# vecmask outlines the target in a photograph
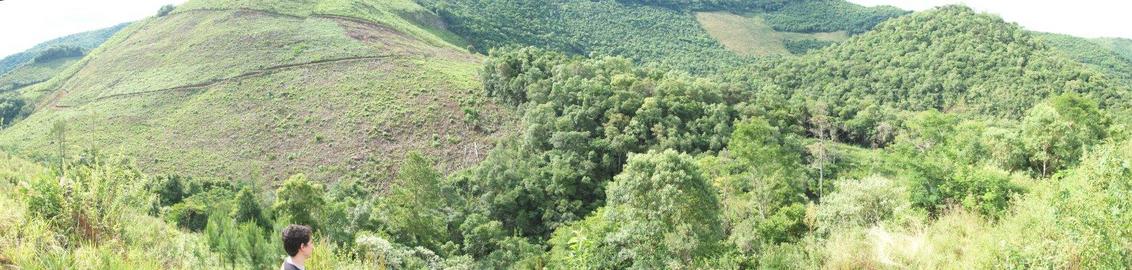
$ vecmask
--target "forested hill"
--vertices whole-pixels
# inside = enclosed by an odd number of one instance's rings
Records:
[[[1017,116],[1043,98],[1063,92],[1081,93],[1097,100],[1104,106],[1127,106],[1127,87],[1107,78],[1102,73],[1062,56],[1016,24],[1004,22],[1000,17],[977,13],[966,7],[950,6],[889,20],[877,26],[873,31],[854,37],[845,42],[801,57],[767,65],[754,72],[789,91],[796,100],[818,100],[846,108],[841,116],[876,104],[906,110],[938,110],[1004,116]]]
[[[422,0],[421,3],[443,17],[451,30],[468,40],[472,49],[485,54],[491,49],[512,46],[533,46],[561,51],[578,55],[614,55],[695,72],[708,72],[743,63],[750,60],[728,51],[699,25],[694,15],[695,11],[724,11],[743,14],[758,13],[767,15],[768,22],[775,30],[797,32],[825,32],[846,31],[850,33],[864,32],[880,22],[907,12],[890,7],[865,7],[839,0],[768,0],[746,1],[724,0],[690,0],[674,1],[628,0],[606,1],[573,0],[505,1],[482,0]]]

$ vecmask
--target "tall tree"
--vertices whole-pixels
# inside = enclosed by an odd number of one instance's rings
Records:
[[[374,218],[399,242],[411,246],[422,246],[438,251],[439,246],[445,242],[447,236],[445,215],[443,211],[445,206],[444,199],[440,195],[440,180],[443,176],[433,168],[433,162],[418,153],[414,152],[409,154],[404,163],[401,167],[396,181],[391,188],[391,195],[381,199],[379,206],[375,210]]]

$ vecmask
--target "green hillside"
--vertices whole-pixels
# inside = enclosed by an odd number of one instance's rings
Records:
[[[1094,42],[1106,46],[1126,59],[1132,59],[1132,39],[1120,38],[1098,38],[1093,40]]]
[[[1132,43],[1126,40],[1122,43],[1120,39],[1086,39],[1067,35],[1043,33],[1038,35],[1045,44],[1065,54],[1070,58],[1103,72],[1109,77],[1118,80],[1125,86],[1132,86],[1132,45],[1127,45]]]
[[[356,9],[335,9],[333,0],[321,5],[328,14],[293,15],[284,9],[265,5],[266,10],[211,5],[209,1],[191,1],[168,16],[149,19],[132,24],[59,77],[26,92],[26,96],[39,96],[34,114],[0,133],[0,146],[39,159],[52,159],[52,139],[47,136],[55,122],[65,122],[72,148],[95,147],[105,151],[120,152],[137,159],[147,171],[236,178],[260,177],[277,179],[302,170],[321,178],[333,179],[360,167],[377,166],[389,173],[408,149],[446,157],[444,164],[451,170],[475,162],[501,130],[506,112],[481,99],[475,90],[478,57],[446,44],[427,27],[397,30],[418,25],[405,18],[391,15],[411,8],[378,1],[348,6]]]

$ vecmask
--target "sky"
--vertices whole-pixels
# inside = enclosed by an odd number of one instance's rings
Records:
[[[179,4],[186,0],[107,0],[103,1],[81,0],[0,0],[0,57],[20,52],[44,41],[71,34],[113,26],[119,23],[138,20],[155,14],[159,7],[166,4]],[[1132,15],[1127,14],[1132,8],[1132,1],[1116,0],[1078,0],[1070,1],[1048,0],[848,0],[866,6],[884,4],[917,11],[941,5],[959,3],[965,4],[977,10],[1002,16],[1005,20],[1018,23],[1030,30],[1068,34],[1085,37],[1117,37],[1132,38]]]
[[[155,14],[162,5],[182,3],[186,0],[15,0],[0,0],[0,58],[26,50],[42,42],[71,34],[109,27],[120,23],[139,20]]]
[[[909,10],[922,10],[937,6],[951,4],[963,4],[979,11],[995,14],[1010,22],[1016,22],[1029,30],[1067,34],[1082,37],[1113,37],[1132,38],[1132,17],[1129,13],[1132,9],[1132,1],[1122,0],[1075,0],[1071,1],[1057,0],[848,0],[851,2],[867,6],[880,5],[890,5]]]

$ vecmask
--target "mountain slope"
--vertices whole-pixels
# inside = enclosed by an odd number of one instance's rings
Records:
[[[371,166],[379,172],[391,171],[407,152],[420,151],[440,158],[449,170],[473,163],[490,145],[506,112],[478,98],[476,73],[480,58],[446,42],[426,26],[418,27],[402,17],[381,17],[393,13],[384,1],[357,1],[356,9],[327,14],[295,15],[315,4],[321,8],[341,1],[277,1],[289,9],[256,10],[257,5],[229,7],[214,1],[190,1],[169,16],[149,19],[130,26],[68,71],[32,91],[40,95],[36,113],[0,133],[0,146],[41,159],[54,159],[58,155],[48,150],[55,141],[46,135],[57,120],[67,123],[67,144],[75,148],[93,147],[134,157],[146,171],[241,178],[278,179],[300,171],[321,179],[332,179]]]
[[[76,48],[88,51],[96,48],[117,32],[129,25],[124,23],[112,27],[70,35],[39,44],[28,50],[0,59],[0,92],[16,89],[25,86],[47,80],[80,58],[82,56],[68,56],[42,61],[33,61],[38,57],[52,48]]]
[[[732,52],[712,36],[709,32],[730,27],[743,28],[742,24],[705,30],[697,19],[697,11],[723,11],[737,13],[761,12],[774,17],[772,25],[778,31],[791,30],[797,32],[830,32],[845,31],[855,33],[866,31],[878,22],[905,13],[892,7],[868,8],[839,0],[806,1],[774,0],[744,1],[667,1],[623,0],[582,1],[578,0],[502,1],[473,0],[421,0],[422,5],[434,10],[448,22],[454,32],[466,38],[474,50],[486,54],[490,49],[512,46],[533,46],[582,55],[596,54],[622,56],[642,62],[651,62],[699,73],[706,73],[749,62],[747,51]],[[805,24],[804,28],[789,28],[795,24]]]

